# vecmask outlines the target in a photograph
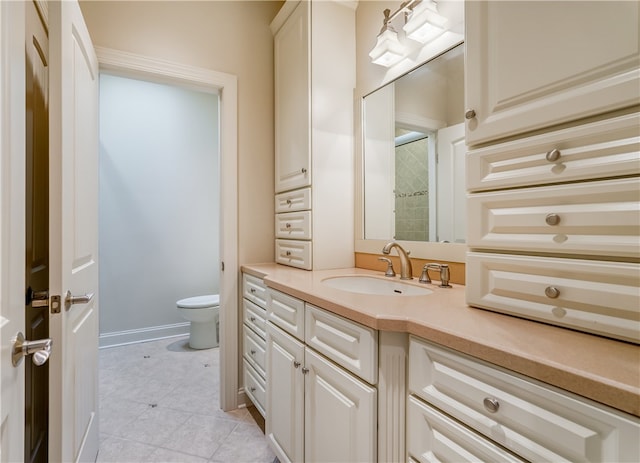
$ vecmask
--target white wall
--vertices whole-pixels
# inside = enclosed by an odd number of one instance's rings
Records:
[[[105,345],[189,331],[187,326],[167,327],[185,322],[177,311],[175,302],[179,299],[197,295],[219,293],[219,174],[218,95],[104,74],[100,75],[100,192],[99,207],[101,312],[100,317],[101,344]],[[139,333],[120,333],[132,330]]]

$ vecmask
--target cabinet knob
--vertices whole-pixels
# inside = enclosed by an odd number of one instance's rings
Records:
[[[250,392],[255,392],[256,388],[255,387],[251,387],[249,388]]]
[[[291,224],[290,223],[286,223],[285,226],[287,229],[291,228]]]
[[[255,294],[255,290],[256,292],[255,288],[250,288],[250,293]]]
[[[303,174],[306,174],[307,173],[307,169],[303,167],[301,170],[302,175]]]
[[[294,361],[293,364],[296,369],[300,367],[301,363],[297,361]]]
[[[309,369],[305,367],[304,367],[301,369],[302,373],[306,375],[309,371]]]
[[[291,199],[287,199],[286,202],[287,205],[291,205],[292,204],[292,200]]]
[[[558,149],[554,149],[546,153],[546,160],[550,162],[555,162],[561,157],[561,153]]]
[[[474,118],[476,117],[476,113],[475,110],[471,109],[467,109],[465,112],[465,119],[469,120]]]
[[[256,320],[256,318],[252,316],[251,318],[250,316],[250,321],[253,322],[257,321]]]
[[[545,295],[549,298],[553,299],[557,298],[560,294],[560,292],[558,288],[552,286],[548,286],[550,287],[545,288]]]
[[[545,222],[549,225],[554,226],[559,224],[560,222],[560,217],[559,215],[554,213],[549,213],[545,218]]]
[[[291,255],[291,251],[287,251],[286,253],[285,251],[285,255],[290,256]]]
[[[257,354],[256,353],[256,351],[254,350],[250,350],[250,354],[253,355]]]
[[[492,397],[485,397],[483,401],[484,406],[487,411],[491,413],[496,413],[498,410],[500,405],[497,399]]]

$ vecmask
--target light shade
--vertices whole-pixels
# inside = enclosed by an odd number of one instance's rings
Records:
[[[369,54],[373,63],[383,66],[388,67],[392,66],[401,60],[405,54],[405,47],[399,42],[397,34],[391,27],[387,26],[381,32],[378,36],[376,45]]]
[[[410,16],[403,28],[408,38],[419,42],[425,44],[433,40],[445,32],[448,19],[437,13],[437,8],[435,2],[431,0],[424,0],[414,7]]]

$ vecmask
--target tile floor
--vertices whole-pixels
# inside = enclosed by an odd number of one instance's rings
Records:
[[[227,462],[242,463],[257,462],[272,463],[275,457],[268,445],[261,428],[252,417],[249,409],[241,409],[226,413],[219,409],[219,349],[195,350],[188,348],[188,336],[104,349],[100,350],[99,358],[100,420],[100,449],[97,462]]]

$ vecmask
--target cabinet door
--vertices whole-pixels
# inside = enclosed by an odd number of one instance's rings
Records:
[[[310,117],[309,54],[309,9],[308,2],[304,1],[299,3],[274,38],[275,94],[275,192],[281,192],[311,185],[310,160]]]
[[[269,322],[267,326],[267,391],[265,433],[273,450],[281,463],[290,462],[302,462],[304,457],[304,377],[301,366],[304,360],[304,345]]]
[[[377,399],[376,389],[323,358],[308,347],[305,353],[305,370],[306,374],[305,397],[305,462],[376,462],[377,441],[376,437],[377,427],[376,407]]]
[[[535,2],[472,1],[465,2],[466,54],[465,90],[467,107],[475,111],[475,116],[467,121],[466,140],[468,145],[475,145],[497,139],[640,103],[640,80],[639,13],[640,3],[624,1],[594,2],[590,1],[576,2],[571,1]]]

